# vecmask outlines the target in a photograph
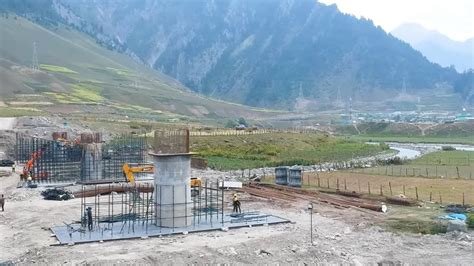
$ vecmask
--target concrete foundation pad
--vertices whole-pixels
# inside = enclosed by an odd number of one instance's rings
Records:
[[[82,228],[80,224],[74,224],[67,226],[55,226],[51,228],[54,235],[58,239],[59,243],[54,245],[64,245],[106,241],[144,238],[180,234],[210,231],[222,230],[222,228],[231,229],[256,226],[271,225],[291,222],[289,220],[276,216],[259,213],[253,213],[245,214],[239,215],[224,215],[224,219],[215,217],[211,220],[205,221],[199,221],[195,220],[193,225],[187,227],[171,228],[160,227],[155,225],[150,221],[147,223],[142,221],[136,222],[127,222],[101,223],[92,231]]]

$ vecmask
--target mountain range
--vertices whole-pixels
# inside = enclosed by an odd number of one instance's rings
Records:
[[[418,24],[414,23],[406,23],[401,25],[392,31],[391,34],[400,39],[405,41],[411,45],[417,50],[421,52],[431,61],[439,64],[445,67],[454,66],[459,72],[463,72],[469,69],[474,69],[474,38],[467,39],[463,42],[453,40],[435,30],[429,30]]]
[[[431,62],[419,51],[373,24],[370,20],[357,18],[340,12],[335,5],[326,5],[313,0],[189,0],[145,0],[141,1],[123,0],[106,1],[94,0],[12,0],[0,3],[0,10],[16,13],[48,28],[54,28],[58,23],[88,34],[104,47],[127,55],[162,73],[175,79],[194,92],[216,98],[258,107],[266,107],[299,111],[317,111],[340,108],[349,104],[360,109],[374,107],[414,108],[418,105],[440,108],[440,104],[451,103],[445,108],[457,108],[461,105],[474,104],[472,80],[473,72],[460,74],[454,69]],[[435,96],[449,95],[449,101]]]

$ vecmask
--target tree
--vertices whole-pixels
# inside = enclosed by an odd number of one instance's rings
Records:
[[[238,126],[238,123],[234,120],[228,120],[225,126],[227,128],[234,128]]]
[[[248,127],[248,124],[246,120],[242,117],[241,116],[238,120],[238,124],[241,125],[245,125],[243,126]]]

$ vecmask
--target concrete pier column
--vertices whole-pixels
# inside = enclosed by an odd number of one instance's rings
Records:
[[[165,227],[183,227],[190,226],[192,221],[192,204],[190,184],[191,168],[191,153],[184,153],[182,154],[149,154],[155,167],[154,182],[155,225]]]
[[[103,167],[102,152],[102,143],[92,143],[84,145],[83,168],[83,175],[84,181],[99,180],[103,179],[102,174]]]

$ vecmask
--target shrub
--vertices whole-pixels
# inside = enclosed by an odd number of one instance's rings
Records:
[[[473,228],[474,230],[474,213],[469,213],[471,214],[468,214],[467,220],[466,222],[469,228]]]
[[[389,145],[383,142],[382,141],[379,145],[382,150],[389,150],[390,149]]]
[[[442,150],[445,151],[453,151],[457,149],[451,146],[442,146]]]

